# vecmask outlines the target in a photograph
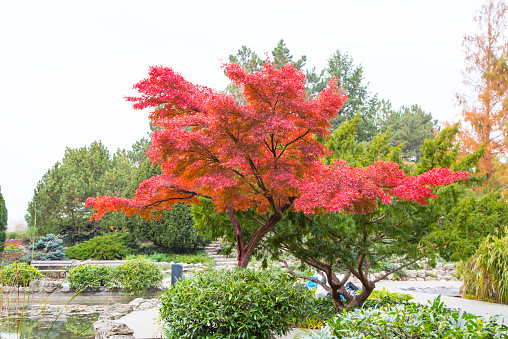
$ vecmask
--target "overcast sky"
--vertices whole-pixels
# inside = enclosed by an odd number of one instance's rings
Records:
[[[22,221],[37,183],[48,169],[62,158],[66,147],[77,148],[101,139],[111,152],[119,148],[128,148],[137,140],[146,135],[148,128],[147,112],[134,111],[122,97],[133,94],[132,85],[146,77],[149,65],[162,65],[172,67],[192,82],[223,90],[228,82],[219,65],[244,44],[261,55],[271,51],[281,38],[296,58],[306,54],[308,66],[324,67],[328,58],[338,49],[352,56],[356,64],[362,64],[371,92],[391,101],[396,106],[417,104],[440,120],[452,120],[460,112],[454,105],[454,94],[462,88],[461,72],[464,68],[463,36],[477,31],[472,17],[482,4],[479,0],[442,0],[298,1],[219,1],[56,1],[1,1],[0,6],[0,160],[0,186],[7,205],[10,228]]]

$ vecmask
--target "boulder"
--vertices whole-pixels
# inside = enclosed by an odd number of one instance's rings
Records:
[[[415,270],[406,270],[406,276],[410,278],[416,278],[417,276],[417,271]]]
[[[107,307],[101,315],[99,319],[100,320],[116,320],[133,311],[133,307],[131,305],[125,304],[115,304]]]
[[[464,284],[460,287],[459,292],[460,297],[464,298],[466,294],[466,289]]]
[[[427,276],[427,271],[425,270],[418,270],[417,272],[416,270],[417,276],[417,277],[421,278],[425,278],[426,274]]]
[[[444,270],[446,270],[446,271],[455,269],[455,265],[453,264],[448,264],[443,266]]]
[[[134,334],[133,336],[134,331],[124,324],[109,320],[99,320],[93,324],[93,328],[95,333],[95,339],[135,339]]]

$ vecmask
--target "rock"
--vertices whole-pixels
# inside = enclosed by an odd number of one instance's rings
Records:
[[[393,274],[389,274],[388,277],[387,275],[385,279],[389,280],[393,280],[394,276]]]
[[[415,273],[417,273],[417,277],[422,278],[423,278],[427,275],[427,271],[425,270],[419,270]]]
[[[417,272],[414,270],[408,270],[407,269],[406,274],[409,278],[416,278],[417,276]]]
[[[39,292],[40,291],[40,287],[41,281],[39,280],[32,280],[30,284],[31,291],[35,292]],[[3,290],[5,291],[5,286]]]
[[[436,269],[436,276],[441,276],[445,275],[446,272],[442,269]]]
[[[425,279],[423,278],[418,277],[417,279],[416,277],[416,281],[425,281]]]
[[[52,293],[58,288],[58,284],[55,283],[50,281],[45,281],[43,291],[46,293]]]
[[[443,263],[439,262],[437,262],[435,268],[438,269],[442,269],[443,267]]]
[[[135,339],[134,334],[133,336],[134,331],[124,324],[109,320],[101,320],[94,323],[93,327],[95,334],[95,339]]]
[[[133,311],[133,307],[131,305],[123,304],[115,304],[107,307],[101,315],[99,319],[100,320],[114,320],[118,319],[127,314]]]
[[[63,286],[62,286],[61,290],[63,293],[67,293],[70,292],[71,288],[69,287],[71,286],[65,285]]]
[[[128,304],[131,306],[135,309],[135,308],[139,307],[139,305],[145,301],[143,298],[137,298],[133,300]]]
[[[448,264],[443,266],[444,270],[446,270],[446,271],[455,269],[455,265],[453,264]]]
[[[464,298],[466,293],[466,289],[464,283],[459,289],[459,293],[460,297]]]

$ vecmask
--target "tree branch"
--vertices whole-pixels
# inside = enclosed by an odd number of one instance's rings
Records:
[[[403,268],[413,264],[419,260],[417,259],[414,260],[403,265],[386,273],[386,274],[380,277],[373,281],[373,283],[375,283],[383,279],[389,275]]]

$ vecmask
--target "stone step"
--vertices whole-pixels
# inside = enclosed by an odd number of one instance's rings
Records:
[[[207,248],[216,248],[221,247],[221,244],[219,243],[210,243],[212,244],[207,244],[209,245],[205,246],[205,250]]]
[[[236,261],[235,263],[222,263],[218,264],[216,263],[215,267],[218,268],[229,267],[233,267],[237,266],[237,265]]]
[[[236,254],[225,255],[221,254],[209,254],[209,257],[212,258],[233,258],[231,257],[235,258],[237,257]]]
[[[216,266],[217,264],[228,263],[237,263],[237,260],[216,260],[215,262]]]

